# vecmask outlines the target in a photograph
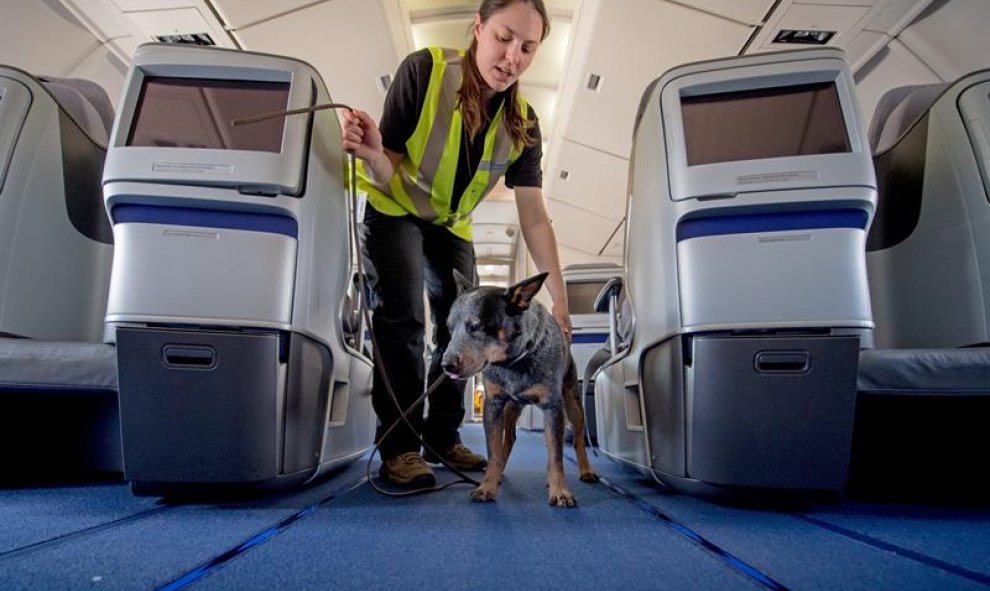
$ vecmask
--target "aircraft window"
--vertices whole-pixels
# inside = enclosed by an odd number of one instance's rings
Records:
[[[847,152],[851,151],[836,87],[833,81],[787,87],[771,88],[682,97],[681,104],[688,164],[695,165],[744,160]]]
[[[128,146],[219,149],[281,152],[285,118],[275,118],[250,125],[231,127],[231,120],[287,109],[290,83],[254,81],[208,80],[202,79],[154,77],[145,77],[127,143]]]

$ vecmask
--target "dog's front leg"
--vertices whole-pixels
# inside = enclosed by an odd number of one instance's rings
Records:
[[[501,390],[486,381],[486,397],[484,409],[484,427],[489,455],[488,462],[482,482],[471,494],[472,500],[478,502],[486,502],[495,500],[506,460],[505,406],[507,401],[501,394]]]

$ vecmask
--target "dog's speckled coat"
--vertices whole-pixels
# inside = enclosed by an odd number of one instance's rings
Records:
[[[481,485],[471,493],[474,501],[493,501],[515,439],[515,427],[523,405],[536,404],[544,413],[544,431],[548,452],[549,505],[571,507],[577,503],[565,480],[563,469],[564,415],[571,423],[575,434],[574,441],[581,481],[594,482],[599,479],[588,462],[584,439],[585,419],[578,392],[576,368],[560,327],[546,308],[532,299],[542,286],[547,274],[533,276],[507,288],[473,285],[455,271],[459,294],[448,317],[451,340],[442,359],[443,369],[454,378],[466,378],[481,372],[485,388],[484,424],[489,456],[489,462]]]

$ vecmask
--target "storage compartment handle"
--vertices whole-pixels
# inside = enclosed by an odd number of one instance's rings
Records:
[[[166,367],[177,369],[212,369],[216,367],[217,361],[217,352],[212,346],[202,345],[182,345],[168,344],[163,347],[162,354],[163,361]]]
[[[777,374],[785,373],[790,374],[799,374],[806,373],[810,370],[811,362],[811,354],[807,351],[762,351],[755,354],[754,363],[756,371],[760,373]]]

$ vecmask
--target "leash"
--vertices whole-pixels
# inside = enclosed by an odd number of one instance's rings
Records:
[[[358,208],[356,158],[352,150],[347,150],[349,167],[349,178],[348,189],[350,204],[350,218],[352,239],[357,261],[357,272],[360,303],[359,309],[362,320],[362,327],[357,343],[359,351],[364,338],[363,327],[368,325],[371,338],[374,365],[385,386],[387,392],[400,417],[375,441],[366,465],[366,474],[370,485],[378,493],[392,497],[403,497],[440,491],[458,484],[469,484],[480,486],[479,482],[453,466],[428,444],[414,427],[408,417],[412,411],[418,409],[427,398],[446,378],[446,374],[441,374],[426,390],[420,397],[404,410],[398,400],[388,376],[374,332],[371,328],[371,318],[366,296],[367,290],[362,246],[357,215]],[[371,464],[377,452],[382,463],[380,448],[382,441],[401,423],[405,424],[425,449],[432,453],[447,468],[461,478],[444,485],[412,489],[400,492],[386,490],[379,487],[371,475]],[[330,102],[307,107],[271,112],[231,121],[231,126],[251,124],[274,118],[300,114],[307,114],[328,109],[343,109],[353,111],[352,107],[343,103]]]

